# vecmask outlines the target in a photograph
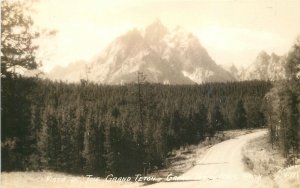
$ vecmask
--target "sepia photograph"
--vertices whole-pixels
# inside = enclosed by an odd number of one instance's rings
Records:
[[[222,188],[300,188],[300,0],[66,0],[1,0],[1,167],[0,188]]]

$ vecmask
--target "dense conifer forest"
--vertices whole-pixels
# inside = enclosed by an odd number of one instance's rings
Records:
[[[90,174],[102,176],[111,173],[118,175],[132,175],[138,173],[143,173],[144,169],[151,170],[162,167],[169,152],[181,146],[198,143],[214,135],[216,131],[241,128],[262,127],[266,120],[262,110],[263,98],[271,87],[271,83],[263,81],[252,81],[225,83],[210,83],[199,85],[168,85],[144,83],[117,86],[101,85],[83,81],[78,84],[70,84],[32,78],[8,78],[2,78],[2,117],[1,121],[2,145],[2,170],[6,171],[21,170],[51,170],[79,174]]]

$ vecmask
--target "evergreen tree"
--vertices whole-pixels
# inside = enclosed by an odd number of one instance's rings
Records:
[[[287,104],[285,105],[287,109],[287,114],[288,134],[289,144],[292,150],[292,154],[293,162],[291,163],[295,164],[295,157],[299,155],[299,149],[300,141],[299,137],[300,131],[300,112],[299,114],[300,108],[300,53],[300,34],[296,39],[295,45],[293,46],[291,51],[289,53],[287,58],[286,71],[288,80],[285,84],[286,89],[284,93],[287,97]]]
[[[293,164],[295,164],[296,157],[298,157],[299,153],[299,149],[300,141],[299,137],[300,125],[300,114],[298,109],[297,106],[298,101],[297,100],[297,96],[293,93],[291,93],[289,97],[290,104],[289,106],[289,110],[287,110],[288,114],[289,128],[288,136],[289,138],[293,156]]]
[[[39,158],[38,160],[38,164],[41,169],[47,169],[49,165],[48,162],[48,148],[49,136],[48,119],[48,111],[44,111],[42,115],[41,121],[41,125],[40,129],[38,133],[37,142],[37,150]]]
[[[198,111],[189,115],[190,125],[191,125],[189,129],[188,127],[188,133],[189,143],[191,144],[195,144],[201,140],[204,139],[204,135],[208,126],[208,122],[207,118],[208,114],[207,115],[207,110],[204,105],[201,104]]]
[[[171,127],[170,134],[172,142],[172,149],[175,148],[179,148],[181,144],[183,141],[179,139],[181,134],[183,133],[182,122],[182,120],[181,115],[180,115],[178,110],[175,110],[172,115],[170,119],[170,129]]]
[[[84,160],[83,156],[84,144],[84,134],[85,130],[84,125],[83,110],[80,105],[81,104],[77,104],[76,114],[74,128],[74,135],[72,135],[72,140],[74,153],[73,160],[73,168],[75,172],[79,173],[83,171]]]
[[[61,156],[62,156],[61,149],[61,134],[57,124],[59,124],[58,123],[54,116],[50,113],[47,118],[48,131],[49,135],[48,140],[48,149],[47,147],[48,155],[48,164],[50,169],[57,170],[60,168],[61,162],[63,162]]]
[[[212,110],[211,109],[210,125],[208,131],[208,132],[211,138],[214,135],[216,131],[219,131],[224,129],[225,127],[224,128],[225,122],[223,116],[220,110],[220,108],[218,104],[215,104]]]
[[[98,125],[96,132],[96,166],[96,174],[99,175],[104,175],[106,166],[105,161],[104,154],[105,156],[104,143],[105,139],[103,123],[102,123]]]
[[[240,99],[237,103],[236,110],[235,108],[233,123],[234,127],[237,127],[242,128],[242,129],[247,127],[247,120],[246,111],[244,107],[243,101],[241,100]]]
[[[15,73],[15,69],[21,67],[27,69],[33,69],[37,68],[38,64],[35,57],[37,46],[33,44],[33,40],[39,36],[37,32],[32,31],[33,22],[31,18],[28,14],[28,3],[19,1],[2,0],[1,5],[1,75],[8,77]]]
[[[89,112],[85,123],[84,144],[83,153],[84,165],[83,167],[85,172],[90,174],[94,174],[96,171],[96,159],[96,141],[96,132],[91,115],[91,112]]]
[[[198,113],[196,113],[195,121],[197,125],[197,130],[196,134],[200,135],[199,136],[199,140],[202,139],[204,139],[204,135],[208,126],[208,110],[202,103],[199,107],[199,109]],[[222,117],[221,120],[222,122]]]

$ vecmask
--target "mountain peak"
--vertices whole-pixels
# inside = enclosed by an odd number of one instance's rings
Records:
[[[263,51],[261,51],[256,58],[255,63],[255,64],[260,65],[264,64],[268,64],[268,62],[271,57],[267,52]]]
[[[163,38],[169,31],[168,31],[167,27],[165,27],[159,19],[158,19],[153,22],[153,23],[146,27],[145,32],[145,37],[146,41],[150,42],[154,42],[159,40]]]
[[[258,55],[258,57],[269,57],[269,55],[266,51],[262,50]]]
[[[146,29],[150,27],[161,28],[159,27],[163,28],[167,28],[166,27],[163,23],[159,18],[156,18],[154,21],[147,26],[146,25]]]
[[[230,72],[234,72],[237,73],[238,72],[238,68],[233,64],[228,68],[232,71]]]

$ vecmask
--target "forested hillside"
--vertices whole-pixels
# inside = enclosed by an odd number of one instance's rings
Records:
[[[216,131],[229,129],[253,127],[258,127],[264,125],[265,119],[261,107],[264,95],[271,89],[271,83],[263,81],[254,81],[223,83],[212,83],[200,85],[168,85],[144,83],[118,86],[99,85],[83,81],[79,84],[69,84],[31,78],[2,78],[2,117],[1,121],[2,147],[2,170],[6,171],[17,170],[39,170],[44,169],[82,174],[104,175],[110,173],[117,175],[130,175],[143,172],[145,168],[149,170],[164,166],[164,160],[171,150],[184,145],[195,144],[208,137],[213,136]]]

